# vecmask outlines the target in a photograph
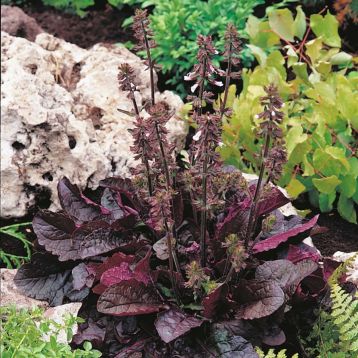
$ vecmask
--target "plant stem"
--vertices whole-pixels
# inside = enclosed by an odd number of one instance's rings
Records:
[[[204,267],[206,266],[206,235],[207,213],[207,178],[208,161],[207,148],[205,151],[203,164],[202,179],[202,192],[203,190],[202,202],[203,208],[201,212],[200,233],[200,242],[201,262],[201,266]]]
[[[204,88],[205,76],[206,73],[207,61],[205,57],[203,64],[203,70],[201,76],[201,81],[199,89],[199,101],[198,116],[201,116],[202,114],[202,105]]]
[[[269,127],[265,136],[264,147],[262,153],[260,171],[257,185],[256,186],[253,200],[250,207],[249,216],[246,234],[245,239],[245,249],[247,249],[253,230],[254,232],[255,226],[256,214],[257,204],[260,198],[261,192],[261,188],[264,174],[265,170],[265,160],[267,157],[270,144],[271,130]]]
[[[144,164],[146,169],[146,173],[148,186],[148,191],[150,196],[153,196],[153,187],[151,178],[150,173],[149,162],[143,147],[142,156],[142,160]],[[135,91],[131,90],[132,97],[132,101],[136,116],[139,117],[140,115],[138,106],[134,96],[134,92]]]
[[[167,190],[169,190],[171,188],[171,184],[169,171],[165,153],[159,130],[159,127],[157,122],[156,121],[155,126],[156,134],[158,142],[160,149],[162,159],[164,170],[166,181]]]
[[[164,220],[166,230],[167,234],[167,243],[169,255],[169,263],[170,277],[176,300],[179,305],[179,295],[177,290],[176,283],[174,275],[174,260],[173,249],[171,239],[172,239],[172,235],[170,234],[170,230],[168,225],[167,220]]]
[[[150,72],[151,95],[151,105],[154,105],[155,103],[155,96],[154,77],[154,73],[153,64],[151,56],[149,43],[146,30],[145,29],[143,22],[141,24],[145,42],[146,52],[148,61],[148,65]]]
[[[231,76],[232,62],[231,64],[232,50],[232,44],[230,41],[230,45],[228,59],[228,66],[226,71],[225,80],[224,98],[221,104],[220,112],[221,120],[223,117],[226,106],[228,96],[228,92],[230,83]]]

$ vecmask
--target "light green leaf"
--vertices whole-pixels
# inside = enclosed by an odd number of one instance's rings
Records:
[[[280,9],[276,10],[271,10],[268,15],[270,25],[273,31],[277,34],[282,38],[286,40],[291,42],[294,40],[294,36],[295,30],[293,17],[291,11],[288,9]]]
[[[322,212],[330,212],[333,208],[333,204],[336,198],[336,191],[334,191],[329,194],[320,193],[319,196],[319,207]]]
[[[252,52],[255,57],[261,66],[264,66],[266,63],[267,56],[266,54],[261,48],[254,45],[247,45],[247,46]]]
[[[354,206],[353,200],[352,200],[348,198],[343,194],[341,194],[338,201],[338,211],[343,218],[352,223],[357,223],[356,212]]]
[[[307,64],[302,62],[297,62],[299,63],[295,63],[292,65],[293,71],[297,77],[298,77],[302,80],[307,84],[309,85],[310,84],[307,71]]]
[[[311,15],[310,20],[310,25],[314,34],[318,37],[322,37],[324,43],[330,46],[335,47],[341,47],[341,40],[338,33],[338,27],[339,23],[335,16],[334,16],[328,12],[325,16],[317,14]]]
[[[329,194],[334,191],[335,191],[335,188],[342,182],[335,175],[331,175],[333,176],[322,178],[313,178],[312,181],[315,187],[322,193]]]
[[[304,142],[307,140],[307,134],[303,133],[303,130],[301,126],[297,126],[290,128],[286,136],[287,148],[286,146],[289,156],[297,144]]]
[[[304,173],[301,175],[306,176],[313,176],[315,173],[314,168],[309,162],[306,155],[303,160],[304,168]]]
[[[299,180],[294,177],[291,180],[287,186],[286,189],[288,193],[291,198],[295,198],[299,196],[298,195],[304,192],[306,188],[305,187]]]
[[[315,39],[310,41],[306,43],[306,52],[307,54],[310,58],[313,64],[314,63],[321,57],[321,51],[323,43],[322,38],[317,38]]]
[[[343,193],[347,198],[351,198],[354,194],[356,190],[357,179],[356,178],[354,175],[346,175],[342,180],[342,181],[339,187],[342,194]]]
[[[287,55],[288,57],[287,62],[287,66],[290,67],[298,61],[298,57],[297,53],[293,50],[291,46],[288,45],[284,47],[287,51]]]
[[[347,171],[350,169],[350,166],[345,154],[345,149],[329,146],[325,148],[325,152],[329,154],[332,157],[337,160],[344,166]]]
[[[331,64],[336,65],[347,65],[351,62],[353,57],[345,52],[340,52],[332,56],[330,60]]]
[[[304,12],[303,11],[301,6],[297,6],[296,9],[297,12],[296,17],[294,21],[294,35],[298,37],[300,39],[302,39],[305,33],[306,29],[306,17]]]
[[[322,74],[327,75],[331,72],[332,66],[331,62],[319,61],[316,67],[317,71]]]

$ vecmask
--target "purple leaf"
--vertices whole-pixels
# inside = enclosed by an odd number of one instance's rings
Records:
[[[125,316],[140,315],[158,312],[166,308],[166,306],[152,287],[144,285],[144,284],[133,279],[128,281],[123,281],[115,285],[108,287],[104,293],[99,298],[97,305],[98,311],[107,314],[118,316]]]
[[[318,264],[313,261],[309,260],[303,260],[296,264],[296,265],[287,260],[277,260],[273,261],[268,261],[261,265],[257,267],[255,274],[255,279],[259,281],[276,281],[284,292],[289,296],[293,294],[298,285],[304,278],[308,276],[318,268]]]
[[[239,233],[242,229],[246,227],[246,225],[248,218],[248,206],[242,203],[240,204],[236,204],[230,207],[226,216],[224,220],[218,224],[217,224],[215,236],[217,240],[221,241],[231,233]]]
[[[136,266],[134,270],[134,276],[136,280],[142,282],[147,285],[151,281],[151,277],[150,275],[151,271],[150,264],[150,259],[152,254],[151,250],[148,250],[148,251],[144,258],[139,261]]]
[[[88,287],[80,291],[76,291],[73,286],[71,271],[72,267],[56,260],[56,257],[46,253],[35,253],[32,257],[31,262],[27,263],[20,267],[15,276],[14,281],[17,287],[22,294],[35,299],[48,301],[51,306],[61,305],[66,297],[73,301],[82,301],[89,293]]]
[[[72,270],[73,282],[73,286],[75,290],[80,290],[84,288],[85,287],[91,288],[94,282],[95,278],[95,272],[90,266],[86,266],[86,264],[82,263],[80,263],[80,264],[73,268]]]
[[[135,262],[135,256],[131,255],[125,255],[124,253],[118,252],[114,254],[101,264],[96,267],[96,279],[99,280],[104,272],[113,267],[119,266],[124,262],[131,264]]]
[[[203,308],[204,306],[203,316],[207,318],[212,318],[217,312],[218,306],[220,305],[222,309],[222,304],[225,308],[226,295],[227,297],[228,291],[228,286],[225,284],[221,284],[205,297],[203,298],[202,302]]]
[[[291,201],[277,188],[273,186],[270,190],[269,194],[262,200],[258,202],[257,209],[257,216],[265,215],[285,205]]]
[[[34,231],[37,236],[40,245],[45,246],[46,250],[56,255],[58,255],[65,250],[67,250],[67,248],[71,243],[71,235],[76,227],[73,221],[67,216],[63,213],[54,213],[50,211],[44,210],[37,213],[33,220],[33,227]]]
[[[120,177],[111,177],[100,181],[99,186],[107,188],[118,192],[122,194],[131,205],[129,205],[137,211],[137,212],[141,211],[143,205],[140,201],[136,193],[136,190],[133,185],[129,177],[124,179]]]
[[[100,327],[96,324],[92,322],[89,322],[87,327],[82,330],[80,328],[79,331],[73,337],[72,342],[76,344],[76,345],[80,345],[84,342],[87,341],[91,342],[94,346],[100,347],[104,341],[106,332],[106,329]]]
[[[285,296],[283,291],[277,282],[273,281],[264,281],[252,280],[250,281],[242,280],[237,288],[237,294],[241,304],[239,308],[238,315],[239,318],[248,319],[253,319],[265,317],[270,315],[280,308],[285,303]]]
[[[101,199],[101,205],[109,211],[111,216],[111,220],[114,221],[120,219],[122,219],[126,214],[123,209],[119,204],[120,201],[121,203],[120,195],[117,191],[117,193],[112,191],[108,188],[106,188],[103,193]]]
[[[285,343],[286,339],[285,333],[277,325],[273,325],[267,328],[266,327],[264,334],[262,342],[267,345],[272,346],[277,346],[281,345]]]
[[[135,357],[135,353],[140,352],[144,349],[146,344],[150,342],[153,339],[151,338],[145,338],[133,343],[130,347],[126,347],[120,350],[114,358],[122,358]],[[141,357],[141,353],[139,353],[140,355],[137,356]]]
[[[259,242],[254,245],[253,249],[253,253],[255,254],[271,250],[277,248],[281,244],[287,242],[291,238],[293,238],[300,234],[304,234],[308,232],[316,223],[318,219],[319,215],[317,215],[306,223],[295,227],[283,233],[277,234]]]
[[[211,354],[216,357],[227,358],[259,358],[252,345],[247,340],[242,337],[237,335],[233,335],[228,331],[224,329],[213,329],[211,336],[211,343],[208,348],[209,348],[211,353],[211,348],[215,349],[215,354]]]
[[[71,184],[67,177],[65,177],[59,181],[58,186],[58,194],[61,206],[67,213],[76,223],[76,224],[80,224],[102,218],[104,214],[101,209],[98,205],[93,205],[91,201],[83,196],[77,186]]]
[[[121,266],[113,267],[104,272],[101,277],[101,284],[104,286],[108,287],[118,283],[122,281],[129,280],[134,276],[132,271],[129,267],[129,265],[127,262],[123,262],[119,265]]]
[[[191,329],[199,327],[203,322],[203,320],[196,318],[185,313],[177,309],[170,309],[170,310],[160,313],[154,324],[159,335],[164,342],[168,343],[185,334],[189,332]]]
[[[317,249],[308,245],[304,243],[300,243],[299,245],[289,245],[286,258],[291,261],[291,262],[296,263],[305,259],[310,259],[313,261],[317,262],[320,260],[321,256]]]

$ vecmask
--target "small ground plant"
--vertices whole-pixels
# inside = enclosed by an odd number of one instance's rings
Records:
[[[20,229],[25,227],[31,225],[31,221],[26,223],[23,223],[6,226],[0,228],[0,264],[5,265],[8,269],[21,267],[20,266],[24,263],[29,261],[31,257],[31,253],[32,243],[26,239],[26,234],[21,231]],[[14,240],[18,241],[20,248],[20,253],[14,253],[12,247],[9,248],[8,246],[14,246],[13,243]],[[5,244],[11,242],[11,245]]]
[[[102,354],[98,351],[92,350],[91,344],[87,341],[84,345],[84,350],[80,349],[72,350],[69,344],[57,342],[57,336],[61,330],[66,330],[69,343],[72,338],[72,328],[75,322],[80,321],[78,318],[69,316],[66,320],[64,324],[59,324],[52,320],[47,319],[43,317],[43,309],[39,308],[34,308],[29,310],[12,307],[2,306],[0,310],[1,329],[0,334],[0,354],[2,358],[51,358],[98,358]]]
[[[249,182],[234,168],[223,165],[218,154],[221,137],[221,122],[232,114],[227,105],[231,80],[239,76],[238,65],[241,45],[236,28],[231,24],[227,26],[223,56],[227,63],[226,71],[217,68],[214,59],[217,53],[210,36],[198,35],[197,63],[184,79],[192,83],[191,91],[192,115],[197,128],[186,157],[181,159],[175,147],[168,142],[166,124],[174,114],[166,102],[156,100],[154,83],[155,64],[151,52],[156,45],[146,12],[137,10],[133,26],[138,49],[146,53],[145,61],[151,80],[151,96],[144,104],[137,102],[135,69],[124,63],[119,66],[119,86],[133,103],[134,128],[130,130],[134,139],[131,149],[138,162],[131,179],[116,177],[103,179],[91,200],[65,177],[57,185],[62,211],[56,213],[46,210],[39,212],[32,221],[40,249],[16,274],[15,281],[20,291],[31,297],[48,301],[52,306],[68,301],[83,301],[80,316],[85,319],[73,339],[75,346],[89,340],[107,356],[130,357],[135,354],[147,357],[233,357],[258,358],[254,346],[277,346],[286,342],[284,320],[288,311],[294,314],[296,305],[308,300],[314,301],[324,293],[330,270],[318,266],[319,252],[301,242],[317,223],[317,216],[308,221],[298,216],[285,217],[278,209],[290,201],[272,184],[281,174],[286,157],[280,125],[283,120],[283,102],[275,85],[269,83],[260,99],[260,131],[256,134],[261,140],[258,180]],[[213,110],[214,95],[208,85],[222,87],[224,92],[218,106]]]

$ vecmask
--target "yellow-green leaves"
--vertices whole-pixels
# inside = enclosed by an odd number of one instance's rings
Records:
[[[322,193],[329,194],[334,191],[335,191],[336,187],[342,182],[335,175],[331,175],[333,176],[322,178],[315,178],[312,180],[315,187]]]
[[[286,189],[288,193],[291,198],[295,198],[306,190],[306,188],[300,181],[293,177],[287,186]]]
[[[318,37],[322,37],[324,44],[334,47],[341,47],[341,40],[338,33],[338,22],[335,16],[334,16],[328,12],[325,16],[319,15],[320,14],[315,14],[310,17],[310,25],[314,34]]]
[[[280,9],[276,10],[271,10],[268,15],[269,20],[269,24],[272,30],[282,38],[288,41],[292,42],[294,39],[294,34],[295,30],[294,21],[291,11],[288,9]]]
[[[300,39],[302,39],[306,31],[306,18],[301,6],[297,6],[296,9],[297,12],[296,17],[294,21],[294,34]]]
[[[225,160],[247,171],[257,171],[257,160],[254,154],[260,151],[261,145],[256,139],[259,123],[253,116],[261,111],[259,99],[263,94],[263,87],[271,82],[277,84],[285,103],[282,127],[285,139],[288,160],[279,184],[286,187],[290,197],[296,197],[304,192],[308,192],[311,202],[325,212],[330,212],[336,204],[340,214],[349,221],[355,222],[354,202],[358,204],[358,160],[355,156],[358,151],[358,146],[354,135],[358,128],[358,72],[352,71],[346,73],[353,60],[351,56],[341,51],[336,19],[329,12],[326,16],[316,15],[311,16],[311,25],[314,33],[319,36],[302,45],[291,41],[303,38],[307,30],[305,16],[301,8],[297,6],[296,17],[287,9],[271,9],[268,15],[269,20],[265,22],[251,16],[246,27],[250,41],[249,46],[260,64],[253,70],[244,70],[242,76],[244,84],[240,97],[234,100],[233,115],[223,127],[223,136]],[[276,38],[270,36],[283,39],[281,49],[273,51],[267,44]],[[282,57],[282,50],[287,57]],[[291,80],[293,71],[295,78]]]

